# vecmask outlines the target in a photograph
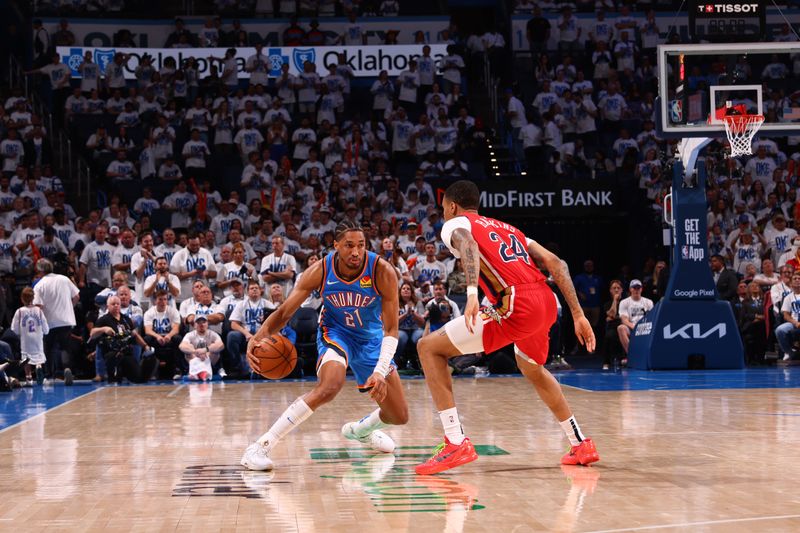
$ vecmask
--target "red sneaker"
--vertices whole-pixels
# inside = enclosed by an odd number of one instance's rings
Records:
[[[450,443],[445,436],[445,442],[436,448],[434,455],[427,461],[415,467],[415,472],[420,475],[430,475],[451,469],[476,460],[478,456],[469,438],[465,438],[461,444],[457,445]]]
[[[589,437],[576,446],[571,446],[570,451],[561,458],[561,463],[565,465],[582,465],[586,466],[594,462],[599,461],[599,455],[592,440]]]

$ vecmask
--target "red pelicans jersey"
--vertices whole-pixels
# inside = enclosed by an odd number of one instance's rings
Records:
[[[441,234],[442,240],[456,257],[460,257],[460,253],[451,245],[451,235],[456,228],[463,228],[470,232],[478,245],[480,260],[480,286],[491,303],[495,305],[505,289],[509,287],[532,284],[545,281],[545,277],[535,265],[527,249],[527,238],[520,230],[506,223],[474,213],[464,213],[444,223]]]

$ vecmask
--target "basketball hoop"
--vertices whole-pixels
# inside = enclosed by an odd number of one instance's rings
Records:
[[[752,154],[752,139],[766,118],[762,115],[754,115],[742,114],[740,115],[727,115],[722,118],[727,136],[731,149],[731,157],[735,157]]]

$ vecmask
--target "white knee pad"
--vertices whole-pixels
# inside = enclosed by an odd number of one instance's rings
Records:
[[[333,349],[328,348],[321,359],[317,367],[317,373],[323,365],[329,362],[336,362],[347,368],[347,363],[344,357],[343,357]]]

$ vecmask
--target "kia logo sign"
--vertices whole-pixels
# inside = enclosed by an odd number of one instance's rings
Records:
[[[669,340],[679,338],[687,340],[698,339],[704,339],[709,337],[716,333],[720,339],[726,335],[727,331],[726,324],[722,323],[717,324],[705,332],[701,331],[701,326],[697,323],[688,323],[673,332],[671,323],[664,327],[663,332],[663,336],[665,340]]]

